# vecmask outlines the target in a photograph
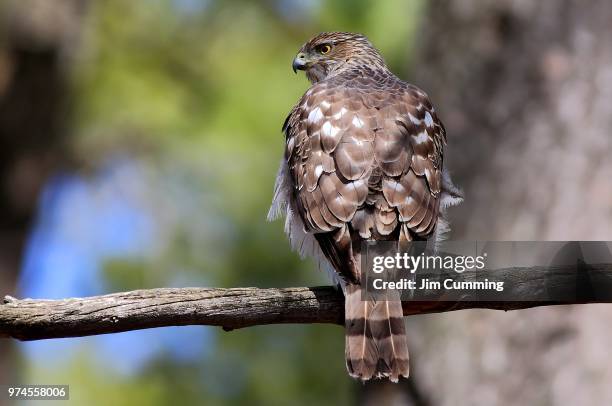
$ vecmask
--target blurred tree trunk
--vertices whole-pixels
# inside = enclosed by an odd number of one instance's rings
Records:
[[[578,0],[431,0],[416,42],[418,50],[410,79],[429,93],[446,125],[449,139],[446,161],[456,182],[464,188],[466,199],[462,206],[451,211],[454,239],[485,240],[612,240],[612,23],[612,2],[605,0],[582,1]],[[573,307],[545,308],[506,313],[475,311],[411,318],[408,323],[414,372],[423,391],[431,395],[432,404],[500,405],[505,404],[612,404],[612,351],[608,350],[612,335],[612,307],[605,304]]]
[[[5,1],[0,6],[0,291],[1,295],[14,293],[27,235],[36,211],[40,191],[47,178],[60,163],[65,162],[67,154],[64,145],[67,135],[67,106],[68,86],[66,78],[67,54],[73,47],[82,18],[85,2],[74,0],[49,1],[41,0]],[[9,342],[3,341],[0,346],[0,383],[14,382],[14,372],[9,367],[11,355]]]

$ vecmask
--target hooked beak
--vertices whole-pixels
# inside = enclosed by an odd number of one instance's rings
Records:
[[[306,68],[307,63],[306,56],[304,53],[299,53],[294,59],[292,63],[292,68],[295,74],[296,72],[297,74],[297,70],[305,70]]]

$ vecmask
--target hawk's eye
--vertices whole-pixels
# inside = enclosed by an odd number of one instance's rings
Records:
[[[328,44],[323,44],[318,47],[319,52],[322,54],[328,54],[331,50],[331,46]]]

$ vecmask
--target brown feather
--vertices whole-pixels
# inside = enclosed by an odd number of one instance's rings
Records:
[[[311,55],[324,43],[332,47],[327,57],[319,57],[308,67],[306,74],[313,84],[289,114],[283,126],[286,137],[285,157],[292,185],[293,208],[303,221],[306,232],[313,234],[323,254],[346,284],[346,351],[347,367],[351,376],[364,380],[376,377],[388,377],[395,382],[401,376],[408,376],[408,355],[401,303],[397,297],[378,300],[370,296],[362,298],[360,284],[360,249],[362,241],[383,239],[404,241],[432,237],[438,221],[442,191],[443,148],[446,140],[445,130],[425,93],[416,87],[400,80],[388,70],[381,56],[364,36],[348,33],[323,33],[306,43],[299,52]]]

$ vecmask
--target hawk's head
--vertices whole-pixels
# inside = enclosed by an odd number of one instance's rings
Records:
[[[331,74],[337,73],[344,69],[357,65],[364,65],[373,68],[386,68],[383,58],[366,37],[360,34],[341,32],[326,32],[317,35],[304,44],[294,59],[292,66],[295,73],[299,70],[304,70],[309,80],[313,83],[323,80]]]

